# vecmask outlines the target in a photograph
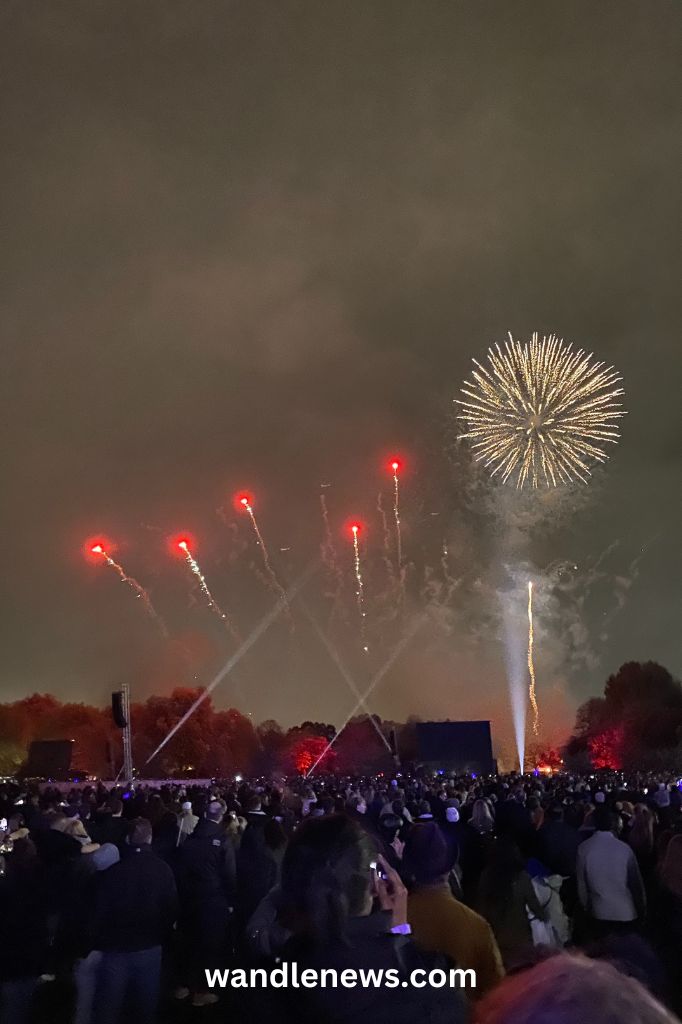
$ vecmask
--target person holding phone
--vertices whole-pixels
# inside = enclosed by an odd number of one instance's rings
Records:
[[[343,814],[305,821],[291,839],[282,864],[281,897],[281,918],[292,931],[292,938],[281,953],[281,961],[296,961],[301,968],[335,968],[339,975],[345,969],[393,969],[400,975],[400,984],[393,988],[387,985],[338,989],[321,987],[305,990],[284,990],[274,1011],[281,1020],[300,1023],[326,1021],[338,1024],[409,1024],[417,1019],[435,1024],[459,1024],[467,1018],[462,994],[451,988],[413,987],[408,983],[411,972],[418,968],[448,967],[445,959],[419,951],[412,941],[407,912],[407,892],[397,872],[376,849],[372,836],[355,820]]]

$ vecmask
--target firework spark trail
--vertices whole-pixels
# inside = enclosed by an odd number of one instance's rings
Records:
[[[285,615],[292,630],[294,625],[290,609],[286,600],[286,594],[277,577],[271,564],[269,554],[262,535],[258,525],[252,505],[248,497],[245,496],[240,499],[240,503],[249,515],[257,542],[260,548],[264,566],[271,588],[279,597],[285,601]]]
[[[302,600],[299,600],[305,615],[329,654],[331,658],[353,694],[360,702],[362,708],[367,715],[381,741],[391,754],[390,744],[379,727],[366,702],[347,669],[341,660],[337,650],[312,616],[309,610]]]
[[[445,598],[448,602],[458,585],[458,580],[451,575],[449,563],[449,549],[445,538],[442,543],[441,556],[440,560],[444,578],[447,588]]]
[[[402,595],[404,598],[404,583],[402,559],[402,542],[400,512],[399,495],[399,477],[400,463],[394,459],[391,464],[394,484],[394,501],[393,510],[395,523],[396,545],[398,576],[400,583]]]
[[[390,555],[390,535],[387,516],[383,504],[383,496],[380,491],[377,496],[377,507],[381,520],[383,535],[383,559],[389,581],[393,587],[395,584],[395,573],[393,564]]]
[[[359,530],[358,524],[353,524],[351,528],[353,538],[354,560],[354,567],[356,582],[356,600],[360,621],[360,635],[362,648],[364,652],[368,652],[368,647],[366,643],[366,629],[365,622],[366,614],[364,604],[364,584],[361,569],[361,565],[358,536]]]
[[[182,717],[172,728],[150,756],[145,763],[148,764],[165,746],[186,722],[200,705],[235,667],[281,613],[286,612],[289,606],[288,602],[307,581],[316,569],[318,563],[313,563],[299,578],[277,602],[273,608],[264,617],[238,649],[228,660],[211,682]]]
[[[168,639],[168,630],[163,620],[154,607],[148,593],[137,580],[126,573],[121,565],[114,560],[101,544],[94,544],[90,550],[95,554],[100,555],[109,566],[115,570],[121,581],[130,587],[134,592],[136,596],[143,604],[147,613],[157,624],[163,636]]]
[[[533,733],[538,736],[539,728],[539,711],[536,696],[536,682],[533,657],[534,641],[533,610],[533,584],[530,580],[528,583],[528,666],[530,679],[529,690],[529,699],[533,712]]]
[[[236,642],[240,642],[240,637],[234,625],[227,614],[225,613],[215,600],[207,584],[206,580],[200,567],[193,555],[186,540],[180,540],[177,545],[183,552],[188,566],[193,575],[197,577],[199,588],[205,597],[209,607],[223,623],[228,632],[232,635]]]
[[[535,489],[541,480],[549,487],[579,480],[588,483],[590,461],[607,462],[605,445],[618,442],[619,434],[617,420],[626,414],[617,398],[624,394],[623,388],[616,386],[622,379],[616,371],[581,350],[576,351],[553,334],[540,340],[535,332],[529,343],[521,344],[510,335],[503,348],[498,344],[488,350],[488,367],[474,360],[473,381],[466,381],[461,390],[467,400],[455,400],[464,410],[457,418],[466,422],[468,430],[459,437],[470,439],[476,460],[480,461],[504,482],[515,476],[517,489],[529,482]]]
[[[332,747],[352,719],[366,702],[373,691],[392,667],[396,660],[419,629],[426,621],[426,615],[422,615],[413,622],[411,628],[394,648],[387,660],[374,676],[367,689],[359,698],[356,704],[346,717],[340,728],[321,754],[306,774],[306,779],[310,776]]]
[[[329,620],[330,624],[342,611],[342,604],[344,588],[344,575],[340,566],[330,524],[328,507],[325,494],[321,490],[320,497],[324,534],[321,549],[322,559],[330,576],[335,580],[335,592],[329,596],[333,599]],[[321,484],[322,488],[330,485]]]

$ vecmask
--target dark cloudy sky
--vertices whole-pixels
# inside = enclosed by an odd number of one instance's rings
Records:
[[[340,525],[357,510],[368,519],[367,543],[381,535],[375,504],[384,456],[395,446],[406,452],[405,545],[413,566],[410,615],[431,595],[443,537],[449,538],[452,574],[460,581],[438,627],[431,624],[376,693],[373,706],[382,714],[507,717],[501,599],[531,572],[539,583],[539,679],[546,702],[565,715],[625,658],[656,658],[680,674],[681,330],[680,167],[682,163],[682,13],[678,0],[516,0],[299,0],[207,0],[202,3],[5,0],[0,17],[1,62],[3,533],[1,687],[6,700],[37,690],[100,703],[114,684],[129,678],[140,697],[193,675],[205,682],[231,649],[217,622],[189,597],[181,566],[167,558],[164,537],[176,528],[190,529],[209,582],[246,634],[271,602],[249,564],[257,558],[246,523],[228,507],[235,489],[251,486],[278,571],[289,581],[314,557],[320,537],[319,484],[324,481],[344,567],[350,556]],[[527,505],[480,481],[451,421],[451,402],[472,360],[509,330],[522,339],[535,329],[574,340],[620,368],[628,395],[622,442],[589,495]],[[255,719],[341,718],[354,702],[335,669],[300,624],[294,637],[276,625],[254,652],[241,680]],[[83,559],[82,540],[100,531],[117,540],[120,561],[141,580],[194,661],[166,647],[114,574]],[[384,588],[382,560],[368,548],[368,616]],[[332,635],[359,674],[350,624]],[[307,592],[313,613],[327,623],[319,578]],[[372,669],[395,638],[388,630],[377,642]],[[229,684],[215,694],[220,705],[235,700]]]

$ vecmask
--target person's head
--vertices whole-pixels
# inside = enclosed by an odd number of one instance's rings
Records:
[[[452,867],[453,856],[440,828],[433,822],[421,822],[412,826],[407,838],[403,855],[403,861],[406,870],[417,885],[428,885],[444,880]]]
[[[370,866],[376,855],[371,839],[355,820],[344,815],[305,820],[294,834],[287,848],[282,865],[281,888],[291,927],[296,931],[306,934],[322,946],[344,940],[347,919],[369,915],[372,905],[372,878]]]
[[[617,815],[603,804],[594,810],[592,817],[592,824],[595,830],[599,832],[611,832],[615,834],[618,829],[618,824]]]
[[[181,805],[181,811],[184,815],[188,815],[192,813],[192,805],[191,801],[184,801]]]
[[[367,812],[367,805],[364,797],[358,793],[354,793],[349,798],[347,802],[347,810],[352,813],[363,815]]]
[[[510,975],[477,1005],[475,1015],[476,1024],[579,1024],[584,1021],[598,1021],[603,1024],[674,1024],[675,1018],[636,981],[623,975],[611,964],[563,953],[548,958],[529,969]]]
[[[555,803],[548,808],[547,815],[548,820],[555,822],[562,822],[564,819],[564,811],[562,805]]]
[[[382,839],[389,845],[394,841],[403,824],[403,820],[393,813],[386,813],[381,816],[379,820],[379,829]]]
[[[417,808],[418,816],[424,818],[428,818],[432,817],[431,806],[427,800],[422,800],[418,802]]]
[[[101,871],[105,870],[119,862],[120,858],[119,850],[114,844],[108,843],[104,843],[90,855],[96,871]]]
[[[493,820],[490,809],[486,801],[482,799],[477,799],[474,803],[471,818],[471,824],[475,827],[481,829],[488,829],[492,828]]]
[[[217,800],[211,800],[208,805],[206,812],[207,819],[215,823],[221,823],[223,816],[223,808],[221,803]]]
[[[252,794],[246,802],[246,809],[248,813],[256,813],[261,811],[262,805],[261,797],[257,794]]]
[[[123,804],[121,800],[117,797],[112,797],[108,803],[109,809],[112,817],[121,817],[123,809]]]
[[[144,818],[138,817],[131,822],[131,828],[127,841],[130,846],[134,848],[139,849],[152,843],[152,827],[150,821]]]

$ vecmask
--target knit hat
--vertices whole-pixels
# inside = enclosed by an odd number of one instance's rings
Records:
[[[439,827],[433,822],[424,822],[415,825],[411,830],[407,838],[404,854],[404,863],[408,871],[418,883],[428,883],[447,874],[450,870],[455,858]]]

